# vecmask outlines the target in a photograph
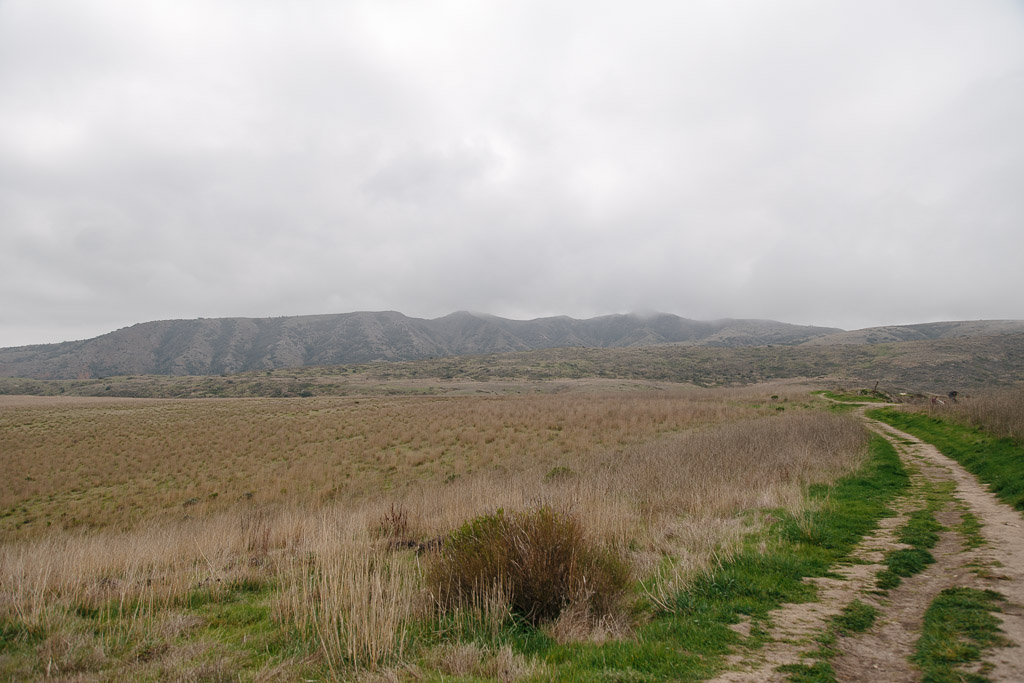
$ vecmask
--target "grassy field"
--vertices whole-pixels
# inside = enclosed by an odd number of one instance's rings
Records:
[[[24,538],[54,528],[128,528],[145,519],[174,520],[201,517],[244,504],[309,506],[380,495],[401,496],[420,487],[456,483],[471,475],[539,478],[555,467],[575,467],[577,458],[598,451],[620,450],[668,434],[711,424],[775,414],[782,401],[742,399],[742,394],[686,389],[597,393],[589,391],[531,396],[389,397],[159,401],[142,401],[0,397],[0,520],[0,539]]]
[[[398,394],[392,377],[359,396],[180,400],[19,396],[0,398],[0,678],[260,680],[270,678],[387,681],[420,680],[703,680],[721,671],[727,654],[760,648],[771,628],[771,611],[783,604],[817,599],[806,577],[827,576],[908,490],[910,480],[890,443],[870,437],[855,417],[794,384],[711,389],[636,380],[589,378],[545,383],[507,381],[490,394],[487,381]],[[1020,392],[869,412],[940,446],[1015,501],[1022,475]],[[935,602],[914,658],[919,667],[939,678],[993,644],[991,594],[946,592]],[[877,588],[890,590],[925,567],[938,535],[937,511],[949,493],[921,489],[922,504],[895,533],[908,548],[887,553]],[[837,640],[868,629],[878,614],[853,600],[823,628],[819,657],[785,669],[796,680],[829,680]],[[861,393],[833,391],[833,399],[858,399]],[[742,634],[730,626],[750,622]]]
[[[805,392],[774,385],[737,390],[657,389],[582,381],[554,393],[332,397],[288,399],[156,400],[10,397],[0,400],[2,545],[0,551],[0,677],[193,678],[337,677],[394,680],[463,676],[488,680],[573,680],[606,666],[631,679],[708,676],[731,646],[755,647],[725,627],[740,614],[762,615],[780,600],[804,596],[799,577],[824,572],[884,509],[886,486],[900,484],[882,451],[868,451],[865,430],[852,418],[820,410]],[[499,546],[517,571],[485,582]],[[446,589],[456,572],[470,577],[464,591]],[[747,592],[717,592],[723,582],[751,586]],[[858,479],[833,487],[869,462]],[[783,588],[766,592],[765,576]]]

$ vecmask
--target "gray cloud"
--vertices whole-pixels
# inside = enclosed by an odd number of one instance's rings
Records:
[[[171,317],[256,316],[390,309],[431,317],[463,308],[516,317],[658,309],[698,318],[759,317],[848,327],[944,319],[1024,316],[1018,293],[1024,289],[1024,132],[1024,10],[1015,2],[667,3],[297,2],[284,9],[272,2],[3,0],[0,8],[0,346],[81,338],[139,321]]]

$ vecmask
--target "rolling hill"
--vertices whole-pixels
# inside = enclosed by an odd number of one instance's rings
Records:
[[[671,344],[726,347],[741,347],[773,344],[794,345],[841,330],[758,320],[695,321],[668,314],[636,315],[612,315],[580,320],[563,316],[521,321],[462,311],[433,320],[409,317],[397,312],[359,312],[346,314],[268,318],[229,318],[157,321],[138,324],[87,340],[0,349],[0,376],[45,379],[81,379],[128,374],[209,375],[292,367],[363,363],[378,360],[399,361],[473,354],[486,354],[566,347],[621,348]]]
[[[947,339],[1005,334],[1024,333],[1024,320],[979,320],[977,321],[953,321],[894,326],[873,327],[850,331],[842,331],[809,339],[804,343],[808,345],[870,344]]]

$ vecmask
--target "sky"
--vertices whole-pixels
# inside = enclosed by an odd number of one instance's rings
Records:
[[[943,320],[1024,318],[1024,3],[992,0],[707,0],[669,1],[293,0],[0,0],[0,347],[83,339],[148,320],[232,316],[258,317],[390,309],[429,319],[463,309],[514,318],[662,311],[696,319],[759,318],[849,328]]]

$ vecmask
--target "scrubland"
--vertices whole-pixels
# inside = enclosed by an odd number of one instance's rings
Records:
[[[190,400],[186,401],[0,398],[0,509],[3,515],[0,554],[0,676],[9,677],[244,679],[318,677],[418,680],[449,674],[501,680],[548,678],[552,664],[529,656],[521,643],[535,636],[560,642],[625,643],[650,615],[673,611],[680,590],[745,545],[776,514],[802,515],[808,505],[807,488],[853,472],[866,458],[867,433],[854,418],[817,409],[802,390],[765,386],[742,389],[594,392],[527,395]],[[566,592],[549,612],[524,612],[511,584],[499,577],[451,594],[445,577],[490,557],[458,555],[459,539],[479,541],[486,529],[501,529],[520,566],[567,568]],[[596,557],[605,574],[584,571],[583,557]]]

